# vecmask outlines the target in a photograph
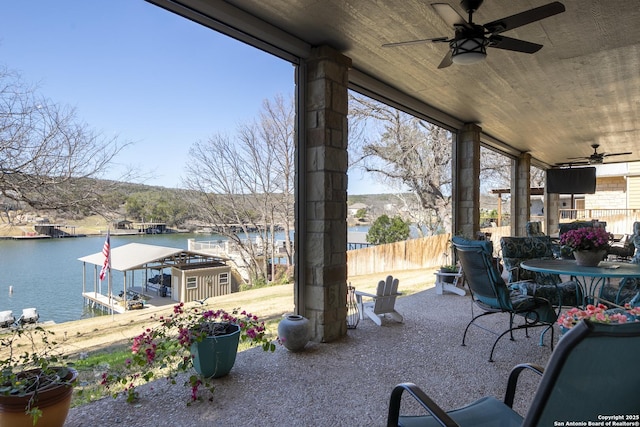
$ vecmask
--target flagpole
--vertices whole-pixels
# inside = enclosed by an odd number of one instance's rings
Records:
[[[110,236],[110,227],[108,227],[107,235],[107,239],[109,242],[109,254],[107,258],[108,260],[108,285],[109,299],[112,318],[112,322],[114,319],[114,305],[112,289],[112,278],[111,259]]]
[[[112,317],[112,321],[115,320],[114,317],[114,311],[115,313],[114,307],[114,303],[112,293],[112,276],[111,269],[109,266],[108,279],[109,297],[111,312]]]
[[[110,232],[110,228],[109,226],[107,233],[105,241],[102,252],[105,258],[103,264],[100,274],[100,286],[106,275],[108,283],[108,292],[107,299],[110,311],[111,309],[112,319],[114,314],[114,309],[112,295],[112,285],[111,262]],[[100,291],[101,294],[101,288]]]

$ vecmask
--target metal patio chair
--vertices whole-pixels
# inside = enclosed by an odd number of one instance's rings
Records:
[[[602,422],[605,414],[631,417],[637,423],[638,406],[637,387],[640,382],[640,371],[637,367],[637,355],[640,351],[640,322],[621,324],[593,323],[584,319],[562,337],[545,368],[531,364],[519,364],[513,368],[508,378],[505,396],[503,402],[492,396],[484,397],[464,407],[447,412],[435,403],[426,393],[413,383],[403,383],[396,386],[391,393],[387,426],[416,426],[429,427],[433,426],[514,427],[552,426],[559,420],[573,420]],[[533,371],[542,377],[529,408],[524,416],[512,409],[518,378],[523,371]],[[405,391],[423,407],[429,415],[400,416],[402,395]]]
[[[509,320],[508,329],[498,335],[491,349],[489,361],[493,362],[493,354],[497,344],[502,337],[509,334],[511,340],[514,340],[513,330],[525,329],[526,336],[528,336],[528,328],[535,327],[546,327],[541,339],[547,331],[551,330],[551,349],[553,349],[553,324],[557,318],[557,314],[547,299],[527,295],[522,293],[519,289],[510,290],[502,278],[492,258],[480,244],[474,245],[462,245],[454,243],[455,250],[462,267],[465,279],[470,291],[473,303],[483,311],[475,316],[472,309],[472,318],[465,329],[463,336],[462,345],[466,345],[466,339],[469,328],[480,318],[491,314],[504,313],[509,314]],[[515,323],[516,316],[522,317],[522,323]]]

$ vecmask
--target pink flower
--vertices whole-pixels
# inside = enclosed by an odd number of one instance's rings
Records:
[[[213,310],[203,307],[195,308],[182,303],[174,305],[172,314],[168,316],[152,316],[151,320],[155,322],[155,326],[147,328],[132,340],[131,348],[132,356],[125,362],[124,373],[105,373],[102,377],[103,385],[116,384],[123,388],[129,403],[137,399],[136,387],[143,381],[152,381],[160,372],[173,382],[179,372],[190,371],[193,367],[194,356],[190,351],[191,344],[203,337],[220,332],[228,324],[236,325],[241,329],[240,338],[243,342],[247,341],[252,345],[259,345],[266,351],[275,351],[275,346],[266,332],[264,322],[260,322],[258,317],[243,311],[240,320],[237,316],[240,309],[235,309],[229,313],[221,309]],[[192,374],[188,382],[191,392],[191,400],[201,399],[198,395],[203,386],[206,390],[213,391],[213,384],[207,379]]]
[[[561,326],[569,329],[578,323],[583,319],[588,319],[595,322],[606,323],[625,323],[629,321],[627,314],[633,316],[640,316],[640,308],[637,307],[633,308],[628,304],[625,305],[625,313],[607,313],[608,307],[602,304],[595,306],[591,304],[586,306],[584,310],[579,309],[574,307],[559,316],[557,323]],[[640,318],[639,318],[634,321],[640,321]]]
[[[584,227],[568,231],[563,234],[560,239],[561,244],[570,248],[573,250],[592,250],[605,249],[609,247],[610,235],[602,228]]]
[[[197,399],[197,394],[199,386],[202,384],[202,381],[198,379],[193,384],[191,390],[191,397],[192,401],[196,401]]]

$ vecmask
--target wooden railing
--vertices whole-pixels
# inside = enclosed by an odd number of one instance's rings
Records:
[[[640,220],[640,209],[561,209],[559,212],[560,223],[578,220],[589,220],[596,219],[607,223],[606,228],[607,231],[614,234],[631,234],[633,231],[633,223]]]

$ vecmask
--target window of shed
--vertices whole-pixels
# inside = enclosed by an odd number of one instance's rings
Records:
[[[219,284],[221,285],[225,285],[229,283],[229,273],[221,273],[219,276]]]
[[[186,282],[186,289],[193,289],[197,288],[197,278],[195,277],[187,277]]]

